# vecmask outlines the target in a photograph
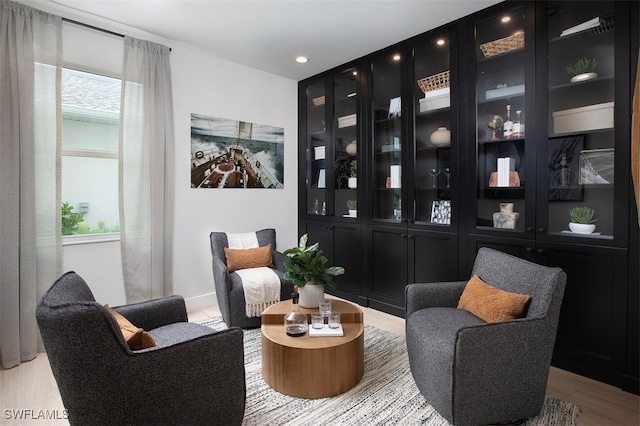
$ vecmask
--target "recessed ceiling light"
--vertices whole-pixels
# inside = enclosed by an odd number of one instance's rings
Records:
[[[395,61],[399,61],[401,58],[400,54],[394,54],[393,56],[393,60]]]
[[[299,56],[296,58],[296,62],[299,63],[303,64],[308,62],[310,60],[307,57],[303,56]]]
[[[437,45],[439,46],[443,46],[445,44],[445,40],[443,39],[438,39],[436,42]]]
[[[501,22],[506,23],[510,21],[512,19],[508,16],[503,16],[505,17],[501,18]]]

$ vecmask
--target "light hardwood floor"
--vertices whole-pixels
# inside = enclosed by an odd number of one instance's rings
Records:
[[[62,403],[45,354],[39,354],[37,358],[12,369],[0,369],[0,425],[64,425],[69,423],[65,420],[59,418],[64,416]],[[579,422],[580,426],[640,425],[640,398],[617,388],[571,373],[552,367],[548,383],[547,394],[554,397],[577,404],[581,409]],[[365,323],[404,337],[404,319],[383,313],[369,308],[361,307],[365,314]],[[190,321],[197,321],[220,315],[218,307],[212,306],[189,314]],[[31,410],[30,418],[21,420],[14,419],[14,410]],[[37,415],[58,417],[52,420],[34,419]]]

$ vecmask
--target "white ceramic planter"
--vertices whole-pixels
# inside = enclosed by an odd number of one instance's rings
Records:
[[[348,188],[353,189],[357,188],[357,177],[349,177],[348,180]]]
[[[589,234],[593,233],[597,225],[593,224],[583,224],[571,222],[570,221],[569,226],[570,230],[575,233],[584,234]]]
[[[352,217],[357,217],[357,210],[348,210],[349,216]]]
[[[302,287],[298,289],[299,296],[299,306],[306,308],[318,308],[320,303],[324,298],[324,286],[320,285],[311,284],[307,283]]]
[[[598,74],[594,72],[589,72],[591,73],[583,73],[575,76],[570,79],[571,83],[585,81],[597,78]]]

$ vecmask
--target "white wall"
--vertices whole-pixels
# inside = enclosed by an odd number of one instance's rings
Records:
[[[297,82],[221,60],[184,47],[170,45],[172,49],[171,59],[176,141],[176,176],[174,254],[174,291],[188,299],[190,310],[215,303],[209,243],[209,233],[213,231],[242,232],[271,227],[277,230],[277,247],[282,250],[297,243]],[[284,189],[190,189],[190,113],[270,125],[284,128],[285,144]]]
[[[153,41],[160,42],[172,48],[171,63],[176,154],[175,159],[175,224],[173,270],[174,293],[185,297],[189,311],[216,304],[212,274],[208,235],[213,231],[241,232],[271,227],[277,230],[277,245],[280,250],[297,244],[297,82],[216,58],[186,46],[149,37]],[[284,189],[190,189],[190,117],[192,113],[270,125],[284,128],[285,150]],[[100,302],[116,305],[125,303],[121,272],[119,242],[64,246],[64,269],[76,271],[86,279]],[[75,62],[86,62],[87,58],[94,56],[96,60],[105,59],[115,73],[122,58],[122,39],[77,27],[65,30],[65,54]],[[73,19],[100,26],[99,22],[72,16]],[[49,7],[48,12],[58,13]],[[145,38],[137,34],[130,34],[136,37]],[[130,33],[125,28],[121,32]]]

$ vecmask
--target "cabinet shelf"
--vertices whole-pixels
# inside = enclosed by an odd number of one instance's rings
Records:
[[[525,188],[523,185],[519,187],[495,187],[483,188],[482,190],[485,199],[523,199],[525,195]]]
[[[487,145],[503,143],[505,143],[524,142],[524,138],[512,138],[508,139],[490,140],[481,140],[477,143],[480,145]]]

